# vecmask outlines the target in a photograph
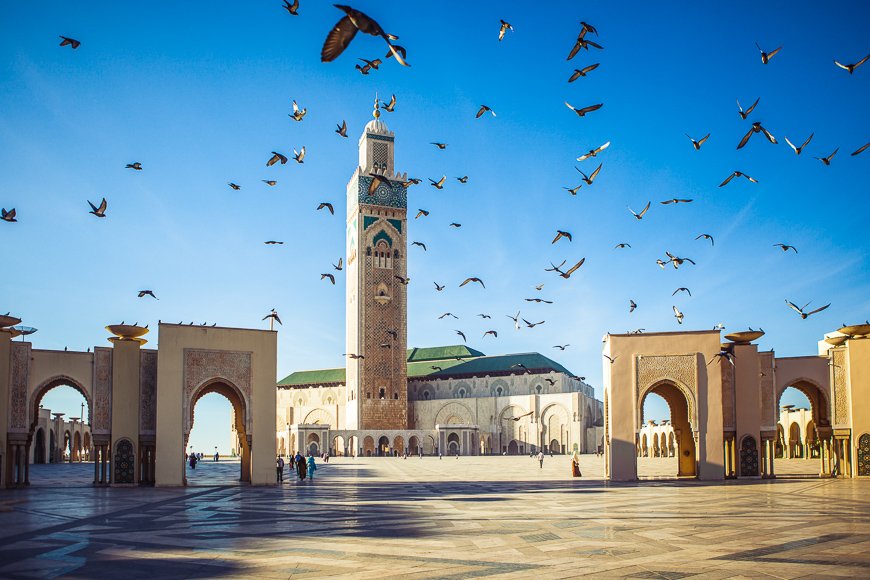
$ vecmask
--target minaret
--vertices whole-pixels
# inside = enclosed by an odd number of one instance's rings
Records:
[[[367,124],[359,142],[359,164],[347,186],[346,323],[346,353],[365,356],[357,359],[347,357],[347,384],[346,429],[407,429],[408,419],[406,350],[407,340],[407,286],[401,279],[407,279],[407,188],[402,183],[408,176],[394,172],[394,135],[380,119],[379,103],[376,97],[372,121]]]

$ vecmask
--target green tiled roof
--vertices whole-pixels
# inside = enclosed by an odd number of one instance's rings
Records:
[[[526,369],[542,372],[561,372],[573,377],[571,372],[558,363],[539,353],[520,353],[503,355],[478,357],[463,361],[441,361],[436,364],[430,363],[425,364],[426,372],[412,372],[412,364],[408,364],[408,377],[445,378],[460,375],[472,375],[479,376],[502,372],[522,372],[523,368],[512,365],[523,364]],[[440,366],[442,370],[431,369],[431,366]]]
[[[478,376],[506,372],[519,372],[523,369],[512,365],[522,364],[528,369],[540,372],[561,372],[573,377],[571,372],[558,363],[539,353],[527,353],[487,356],[480,352],[462,345],[425,348],[413,348],[408,350],[407,377],[412,378],[445,378],[463,375],[473,375]],[[346,383],[346,370],[342,368],[293,372],[277,384],[281,386],[314,385],[332,383]]]
[[[424,361],[442,360],[456,357],[469,358],[486,356],[481,352],[463,345],[453,345],[449,346],[421,348],[408,348],[407,359],[409,363]]]
[[[294,372],[286,377],[278,383],[278,386],[290,386],[315,384],[338,383],[344,384],[346,380],[346,369],[342,368],[337,368],[333,369],[328,369],[301,371]]]

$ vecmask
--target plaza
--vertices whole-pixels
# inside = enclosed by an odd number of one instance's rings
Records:
[[[566,456],[546,457],[542,468],[530,457],[335,458],[320,466],[314,482],[299,483],[285,473],[286,482],[278,487],[254,487],[237,483],[238,463],[201,463],[185,488],[92,488],[87,464],[35,465],[34,471],[81,470],[81,486],[72,485],[69,471],[63,477],[22,491],[0,491],[0,576],[6,578],[61,577],[81,578],[324,577],[383,578],[565,577],[700,578],[839,576],[864,578],[870,569],[870,521],[866,479],[789,478],[788,472],[802,469],[801,459],[784,460],[776,480],[739,480],[713,484],[690,479],[654,479],[631,483],[605,483],[603,457],[584,454],[581,458],[582,479],[570,479]],[[640,458],[639,471],[651,476],[674,473],[673,458]]]

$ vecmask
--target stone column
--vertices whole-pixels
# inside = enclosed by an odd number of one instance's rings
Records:
[[[768,455],[770,463],[769,472],[771,478],[775,478],[775,441],[769,438],[767,441]]]
[[[100,476],[100,484],[104,485],[108,483],[107,476],[107,459],[106,455],[108,446],[105,444],[101,444]]]
[[[94,462],[94,477],[93,484],[96,486],[99,482],[99,462],[100,454],[99,447],[94,443],[94,454],[93,458]]]
[[[29,459],[30,455],[30,445],[23,446],[25,458],[24,465],[25,465],[24,478],[24,485],[28,486],[30,485],[29,476],[29,467],[30,463]]]
[[[761,472],[762,478],[768,478],[768,456],[766,441],[762,439],[761,442],[761,462],[760,460],[762,474]]]

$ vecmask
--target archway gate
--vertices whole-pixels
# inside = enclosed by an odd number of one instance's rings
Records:
[[[0,401],[10,401],[0,408],[0,488],[29,485],[29,458],[33,455],[41,398],[52,388],[66,384],[80,392],[87,402],[90,425],[89,433],[71,433],[74,453],[94,461],[94,485],[184,485],[183,455],[192,420],[193,403],[206,391],[226,387],[241,410],[244,446],[249,451],[255,439],[262,442],[243,466],[251,483],[274,484],[276,334],[271,331],[197,327],[161,324],[159,350],[142,349],[146,339],[111,337],[112,347],[95,347],[92,352],[57,351],[33,349],[30,342],[13,342],[11,330],[0,328]],[[44,436],[55,439],[55,449],[63,445],[64,431],[42,425]]]
[[[643,423],[643,401],[651,392],[661,395],[669,405],[679,457],[679,475],[711,480],[724,479],[723,461],[722,382],[718,366],[706,365],[720,352],[719,331],[698,331],[698,332],[609,335],[605,336],[603,365],[604,369],[605,429],[604,445],[606,478],[617,481],[637,480],[637,457],[638,439]]]

